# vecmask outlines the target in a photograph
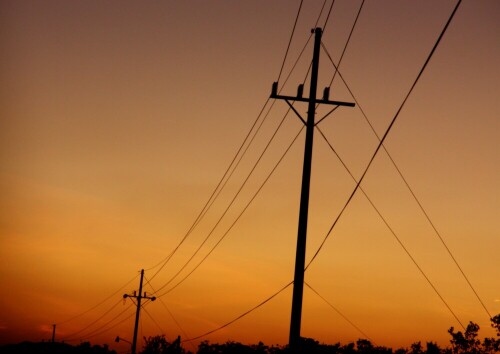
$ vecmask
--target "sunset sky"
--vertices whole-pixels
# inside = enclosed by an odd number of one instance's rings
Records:
[[[303,131],[263,188],[232,228],[233,224],[302,127],[299,119],[290,112],[231,207],[225,212],[288,110],[285,101],[267,102],[273,81],[278,79],[300,0],[208,1],[27,1],[0,1],[0,269],[0,343],[50,339],[54,322],[57,326],[56,341],[106,343],[119,351],[127,351],[128,343],[113,343],[117,335],[131,341],[134,309],[129,300],[123,304],[122,295],[138,289],[140,269],[146,269],[146,292],[163,294],[191,271],[225,234],[224,238],[209,256],[179,287],[146,306],[141,315],[140,337],[164,333],[168,339],[196,337],[225,324],[272,295],[293,279],[303,154]],[[500,149],[500,2],[493,0],[464,0],[435,53],[384,144],[492,316],[500,312]],[[419,340],[448,345],[448,327],[462,328],[359,190],[305,275],[306,282],[378,345],[407,346]],[[366,0],[339,69],[379,137],[385,132],[454,8],[456,1]],[[379,152],[361,187],[464,325],[471,320],[479,324],[483,335],[494,336],[486,313],[384,152]],[[306,263],[311,259],[356,184],[319,133],[315,136]],[[246,343],[286,344],[288,340],[292,287],[288,288],[262,307],[224,329],[202,338],[211,342],[240,341]],[[357,179],[361,176],[378,142],[358,107],[338,109],[318,126]],[[327,343],[348,342],[364,336],[309,288],[304,288],[302,335]],[[304,0],[280,81],[280,88],[293,70],[281,93],[292,96],[306,76],[312,53],[312,38],[294,69],[294,65],[320,14],[323,0]],[[180,242],[217,185],[264,106],[269,113],[236,170],[204,218],[162,270],[157,266]],[[323,44],[337,63],[362,1],[336,0],[325,28]],[[320,63],[319,93],[329,84],[335,69],[322,49]],[[331,89],[331,99],[354,102],[338,74]],[[177,273],[208,235],[206,243],[173,282],[163,287]],[[317,25],[324,27],[330,5],[328,0]],[[319,106],[316,117],[321,118],[329,109]],[[297,104],[297,110],[306,115],[306,104]]]

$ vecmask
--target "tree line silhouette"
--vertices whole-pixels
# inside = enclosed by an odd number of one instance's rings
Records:
[[[343,345],[339,343],[333,344],[323,344],[311,338],[302,338],[300,353],[308,354],[487,354],[500,353],[500,313],[491,319],[491,325],[496,331],[496,338],[489,338],[479,339],[480,326],[471,321],[463,332],[457,331],[452,326],[448,331],[451,337],[450,346],[442,348],[433,342],[428,342],[424,345],[420,342],[413,343],[409,348],[400,348],[394,349],[382,346],[377,346],[365,339],[360,339]],[[139,354],[286,354],[290,353],[288,347],[276,345],[268,346],[261,342],[253,345],[248,345],[231,341],[221,344],[215,344],[204,341],[200,343],[195,353],[184,349],[181,345],[180,337],[169,343],[163,334],[144,338],[144,345]],[[23,342],[23,343],[0,346],[0,353],[5,354],[117,354],[115,350],[110,350],[107,345],[91,345],[88,341],[75,346],[63,343],[39,342],[41,343]]]

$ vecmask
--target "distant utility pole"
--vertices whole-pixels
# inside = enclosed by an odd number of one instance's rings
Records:
[[[325,88],[322,100],[316,98],[320,51],[322,32],[322,28],[317,28],[311,31],[315,34],[315,37],[309,98],[302,97],[303,91],[303,85],[299,85],[298,92],[296,97],[278,95],[278,83],[274,82],[272,88],[271,98],[285,100],[290,107],[298,116],[306,126],[306,136],[304,156],[300,206],[297,243],[292,305],[289,342],[289,347],[293,353],[298,353],[300,349],[300,334],[304,278],[305,258],[307,230],[309,198],[311,169],[312,161],[313,141],[315,124],[315,110],[317,104],[322,104],[353,107],[354,103],[334,101],[329,101],[329,87]],[[308,110],[307,121],[303,119],[290,102],[295,101],[308,102]]]
[[[145,291],[143,296],[142,294],[142,290],[144,273],[144,269],[142,269],[141,272],[140,282],[138,294],[138,296],[135,290],[133,295],[125,294],[123,296],[124,299],[128,297],[137,299],[137,306],[135,322],[134,333],[131,350],[131,354],[136,354],[136,349],[138,329],[140,313],[141,303],[141,299],[148,299],[152,301],[156,301],[156,297],[148,297]]]
[[[52,343],[56,342],[55,341],[55,340],[56,324],[51,325],[53,326],[52,339]]]

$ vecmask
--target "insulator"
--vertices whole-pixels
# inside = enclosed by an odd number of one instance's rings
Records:
[[[298,87],[297,92],[297,96],[298,98],[302,98],[303,97],[303,93],[304,85],[302,84],[301,83]]]

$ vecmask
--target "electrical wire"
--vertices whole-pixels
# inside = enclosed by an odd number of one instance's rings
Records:
[[[173,314],[167,306],[165,302],[164,302],[162,298],[157,298],[164,307],[174,322],[180,330],[185,338],[189,337],[183,328],[174,316]],[[154,288],[148,278],[145,277],[146,283],[152,290],[154,294],[156,292],[155,288]],[[196,347],[191,341],[190,344],[195,351],[196,351]]]
[[[325,30],[327,24],[333,8],[335,1],[336,0],[332,0],[332,1],[329,11],[327,15],[327,17],[323,26],[323,34]]]
[[[273,169],[266,179],[238,217],[210,251],[190,272],[175,285],[167,291],[157,296],[159,297],[163,296],[172,291],[187,279],[208,257],[226,236],[240,218],[263,187],[272,174],[286,154],[300,133],[299,132]],[[290,110],[290,108],[285,114],[283,118],[268,144],[259,158],[257,162],[250,173],[252,173],[255,168],[265,152],[277,133],[279,129],[283,123]],[[182,268],[182,269],[175,274],[168,282],[160,287],[157,291],[158,291],[164,288],[175,279],[190,261],[196,254],[206,241],[206,238],[201,246],[195,251],[195,253]],[[296,61],[292,69],[293,70],[304,51],[309,41],[312,36],[310,36],[299,55],[299,57]],[[306,79],[310,70],[310,66],[304,79],[304,83]],[[221,219],[217,223],[210,233],[212,233],[217,225]],[[285,81],[286,82],[290,76],[291,72],[290,72]],[[231,206],[229,204],[228,208]],[[224,216],[225,212],[221,218]],[[211,235],[209,234],[207,238]],[[250,177],[249,175],[247,179]],[[243,188],[243,186],[239,189]]]
[[[387,227],[398,243],[402,248],[434,291],[461,326],[464,330],[465,328],[464,326],[450,306],[440,293],[427,275],[397,235],[394,230],[389,224],[385,218],[371,200],[361,186],[359,188],[367,199],[376,212]],[[357,183],[355,178],[342,160],[321,130],[318,127],[318,129],[325,140],[342,164],[347,171],[356,183]],[[340,213],[335,221],[336,223],[340,217]],[[312,261],[311,260],[305,269],[307,269]],[[314,255],[316,256],[318,252]],[[323,244],[322,242],[321,248]]]
[[[327,2],[327,0],[325,0],[323,3],[322,7],[316,21],[314,27],[312,28],[317,28],[318,24],[322,14]]]
[[[98,307],[113,297],[119,292],[121,291],[138,277],[138,275],[137,275],[116,291],[97,304],[86,310],[64,321],[58,323],[55,325],[61,325],[71,321],[84,315]]]
[[[383,143],[388,135],[410,95],[415,87],[428,64],[448,27],[456,12],[462,0],[458,0],[457,4],[440,34],[431,51],[413,83],[400,106],[390,123],[379,143],[362,175],[358,181],[353,191],[342,209],[330,228],[322,242],[314,255],[305,268],[305,271],[310,266],[317,256],[336,225],[340,217],[347,207],[360,186],[363,180],[366,175]],[[439,294],[435,288],[433,287],[438,295],[448,308],[460,325],[465,329],[465,328],[461,322],[443,298]],[[328,56],[333,63],[332,57],[328,54]],[[327,49],[322,45],[324,49],[328,53]],[[411,257],[412,261],[413,257]]]
[[[363,336],[369,340],[373,343],[375,342],[363,331],[349,319],[339,310],[325,298],[316,290],[310,285],[306,282],[303,283],[320,298],[326,303],[345,320]]]
[[[61,339],[66,340],[67,337],[68,338],[74,337],[80,333],[86,330],[93,325],[99,321],[103,318],[117,306],[122,302],[121,298],[120,300],[113,305],[113,306],[103,313],[103,314],[93,321],[86,326],[76,332],[71,333],[71,334],[64,337]]]
[[[484,309],[489,318],[493,318],[491,314],[488,310],[483,301],[453,254],[435,225],[428,213],[419,199],[416,195],[412,188],[386,147],[382,145],[383,149],[406,186],[410,193],[432,228],[448,254],[458,269],[461,274],[483,309]],[[380,137],[371,123],[366,114],[347,83],[338,70],[346,48],[355,26],[364,3],[364,0],[363,1],[359,10],[353,26],[350,33],[348,40],[337,65],[331,60],[335,68],[334,74],[330,83],[331,86],[336,75],[338,73],[346,87],[373,133],[380,142]]]
[[[454,16],[462,0],[459,0],[455,8],[438,38],[426,60],[420,71],[409,90],[400,106],[385,132],[373,154],[370,160],[356,186],[354,190],[345,205],[340,214],[341,215],[347,206],[358,189],[363,180],[372,164],[382,145],[392,128],[405,104],[428,64],[442,38],[447,29],[449,24]],[[330,234],[333,228],[338,220],[339,216],[334,222],[331,227],[325,238],[317,251],[309,263],[308,266],[312,263],[317,256],[321,249],[324,243]],[[333,63],[333,60],[326,49],[323,44],[322,44],[331,62]]]
[[[193,341],[207,336],[218,331],[223,329],[223,328],[227,327],[255,310],[259,308],[271,300],[282,292],[286,289],[292,284],[293,284],[293,281],[283,287],[275,293],[257,305],[232,320],[217,328],[207,332],[201,335],[187,339],[182,341],[182,343],[187,342]]]
[[[77,336],[77,334],[82,332],[83,330],[74,333],[69,336],[63,338],[63,340],[67,341],[71,341],[77,339],[84,339],[93,337],[99,334],[103,333],[108,330],[115,327],[116,326],[113,326],[103,331],[100,331],[104,328],[116,320],[131,308],[132,304],[131,304],[123,310],[110,320],[103,325],[89,332],[85,335],[81,335]],[[92,323],[93,324],[98,321],[97,320]],[[117,324],[122,323],[121,321]],[[85,329],[89,327],[87,325],[87,327]],[[128,316],[127,319],[129,318]]]
[[[286,60],[290,47],[293,37],[296,27],[298,21],[302,6],[303,2],[303,0],[301,0],[300,3],[295,20],[290,37],[285,54],[279,73],[277,81],[279,82]]]
[[[303,126],[299,132],[281,158],[278,163],[273,169],[266,179],[257,192],[250,201],[242,212],[231,226],[205,257],[201,260],[193,270],[189,273],[179,282],[173,287],[164,293],[157,296],[161,297],[167,294],[178,286],[192,274],[205,260],[213,251],[219,244],[224,238],[244,212],[270,177],[281,161],[284,157],[286,153],[291,147],[303,128]],[[311,34],[305,44],[290,72],[285,81],[286,82],[297,64],[312,36]],[[257,308],[254,308],[231,322],[220,328],[221,329],[247,314]],[[327,0],[325,0],[323,6],[316,22],[316,26],[318,22]],[[312,66],[310,65],[306,75],[305,81]],[[266,302],[268,301],[278,294],[279,292],[269,298]],[[330,8],[329,16],[332,7],[335,0],[333,0],[332,5]],[[195,340],[201,337],[196,337],[189,340]],[[214,332],[212,330],[209,334]],[[292,282],[286,286],[289,286]],[[280,71],[279,78],[281,75]]]
[[[302,131],[304,127],[301,128],[280,158],[268,175],[261,185],[241,212],[231,225],[207,254],[201,260],[196,266],[175,285],[171,288],[157,297],[161,297],[171,292],[187,279],[210,255],[228,234],[239,220],[247,209],[257,196],[273,174],[284,158],[295,142]]]
[[[350,43],[351,38],[357,23],[365,2],[365,0],[363,0],[360,6],[353,24],[342,52],[337,65],[336,66],[334,65],[335,69],[334,73],[330,82],[329,87],[331,87],[338,71],[347,48],[349,43]]]
[[[265,103],[262,107],[245,138],[240,146],[237,151],[228,167],[209,198],[189,229],[188,230],[179,243],[169,255],[160,262],[154,266],[147,269],[147,270],[151,270],[157,267],[161,264],[163,265],[159,268],[151,278],[151,279],[155,278],[161,270],[165,267],[168,262],[177,251],[180,247],[185,241],[200,221],[202,217],[206,214],[206,210],[222,184],[230,170],[249,138],[256,125],[260,119],[270,99],[268,98]]]
[[[261,122],[243,153],[240,155],[241,151],[245,145],[266,107],[270,99],[268,98],[262,108],[244,140],[222,177],[193,223],[179,243],[169,255],[157,264],[144,270],[151,270],[161,265],[160,269],[153,275],[151,279],[155,278],[157,275],[166,265],[204,216],[212,205],[232,175],[241,160],[252,143],[254,139],[270,112],[274,104],[274,100],[267,113]],[[312,33],[308,38],[292,67],[287,76],[280,91],[280,92],[291,76],[312,37]],[[225,179],[234,164],[239,155],[240,157],[238,163],[235,165],[227,179]],[[278,79],[280,78],[287,55],[288,49],[287,50]],[[295,24],[294,26],[290,40],[291,42],[295,28]],[[319,20],[320,14],[317,19],[316,24]],[[300,6],[302,6],[302,1]],[[299,15],[297,14],[297,19]],[[326,0],[323,6],[324,7]]]
[[[371,164],[379,149],[393,125],[405,103],[419,79],[426,66],[433,54],[435,50],[446,30],[457,9],[461,2],[461,0],[459,1],[443,30],[435,45],[421,70],[414,83],[410,89],[408,93],[381,140],[380,143],[370,161],[361,178],[358,182],[356,187],[353,193],[354,194],[359,187]],[[256,309],[264,304],[269,301],[283,291],[294,282],[291,282],[279,291],[268,298],[263,302],[222,326],[218,328],[208,332],[202,335],[185,340],[184,342],[192,341],[206,336],[224,328],[228,326]],[[315,258],[319,252],[322,246],[330,234],[333,227],[336,223],[336,220],[317,252],[311,260],[306,268],[310,265]],[[349,203],[353,195],[348,199],[347,205]],[[341,213],[345,210],[345,206],[344,208]]]
[[[170,278],[165,284],[159,287],[157,291],[161,290],[170,284],[191,262],[201,249],[206,242],[207,242],[230,209],[243,189],[250,178],[274,139],[282,126],[286,117],[286,115],[281,121],[267,144],[247,176],[238,190],[224,211],[211,230],[207,235],[203,241],[191,256],[184,264],[177,273]]]
[[[129,315],[113,325],[112,326],[102,330],[102,331],[91,334],[81,338],[81,340],[84,339],[89,339],[97,336],[107,332],[128,320],[134,316],[135,316],[135,311],[129,314]]]
[[[158,328],[159,329],[161,334],[163,335],[167,334],[166,333],[158,323],[147,310],[145,307],[145,305],[141,305],[142,310],[143,310],[152,321]]]

